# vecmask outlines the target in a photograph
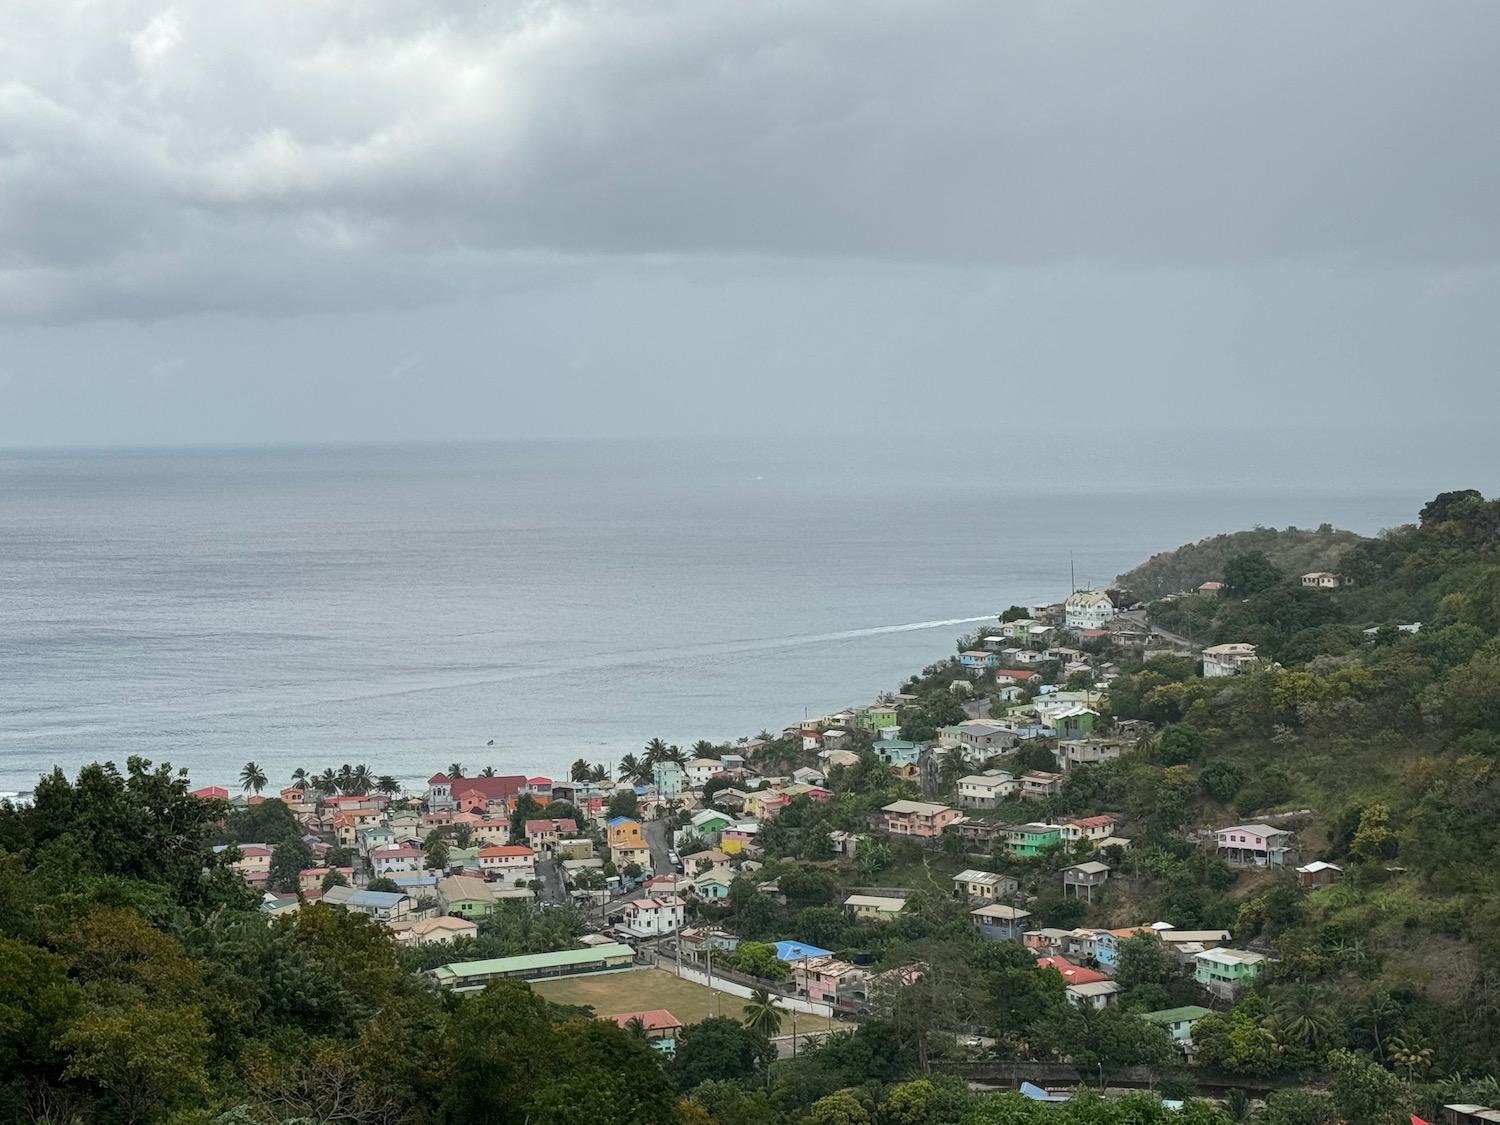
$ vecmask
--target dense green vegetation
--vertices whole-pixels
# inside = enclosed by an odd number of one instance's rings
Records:
[[[1173,592],[1194,590],[1207,581],[1227,581],[1225,568],[1231,559],[1250,554],[1263,554],[1281,573],[1293,574],[1337,569],[1345,553],[1364,540],[1360,535],[1324,525],[1312,530],[1289,527],[1285,529],[1259,528],[1214,536],[1158,555],[1116,579],[1116,585],[1146,599],[1157,598]]]

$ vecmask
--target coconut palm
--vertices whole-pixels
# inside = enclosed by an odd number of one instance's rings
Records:
[[[294,786],[305,788],[308,787],[312,780],[308,770],[299,767],[298,769],[294,770],[291,776],[291,780]]]
[[[1297,985],[1276,996],[1267,1025],[1274,1021],[1275,1027],[1267,1027],[1277,1034],[1278,1040],[1316,1049],[1326,1042],[1332,1030],[1332,1022],[1324,996],[1314,987],[1307,985]]]
[[[369,793],[373,787],[375,779],[368,765],[362,763],[354,768],[352,776],[352,792],[362,795]]]
[[[337,774],[330,766],[314,779],[313,783],[318,792],[324,795],[332,795],[338,792],[338,783]]]
[[[373,788],[378,792],[393,798],[401,789],[400,783],[391,775],[381,775],[375,779]]]
[[[1385,1063],[1384,1038],[1381,1033],[1382,1024],[1389,1026],[1400,1015],[1400,1009],[1387,992],[1375,992],[1368,995],[1355,1009],[1354,1020],[1358,1025],[1369,1027],[1380,1062]]]
[[[716,748],[713,743],[707,740],[701,739],[695,742],[692,747],[692,753],[697,758],[706,758],[712,756]]]
[[[463,777],[463,765],[457,761],[449,765],[447,771],[447,777],[455,779]]]
[[[591,768],[585,759],[580,758],[573,763],[570,768],[570,779],[574,782],[583,782],[589,780]]]
[[[486,766],[480,771],[479,775],[480,777],[491,778],[495,776],[496,772],[494,766]]]
[[[267,783],[267,778],[262,768],[256,763],[252,761],[246,763],[240,774],[240,779],[242,790],[248,792],[253,790],[255,794],[259,795]]]
[[[661,738],[657,737],[651,739],[644,748],[644,755],[646,763],[653,765],[662,760],[668,749],[667,745]]]
[[[943,794],[956,794],[960,780],[972,773],[972,765],[964,752],[959,748],[952,748],[944,756],[939,765],[938,772],[939,787]]]
[[[354,768],[348,763],[344,763],[339,768],[336,775],[336,784],[339,792],[343,794],[353,794],[356,785]]]
[[[680,747],[674,744],[667,747],[659,760],[663,762],[671,761],[683,766],[689,759],[688,754]]]
[[[781,1011],[776,998],[765,988],[755,988],[743,1008],[745,1024],[752,1030],[762,1034],[771,1039],[779,1033],[782,1019]]]
[[[649,774],[650,767],[644,763],[633,754],[628,753],[622,757],[619,765],[618,772],[620,780],[631,780],[639,777],[643,771]]]
[[[457,847],[465,849],[469,847],[472,842],[473,834],[473,830],[471,825],[464,823],[454,826],[454,841]]]
[[[1408,1080],[1413,1080],[1428,1069],[1431,1065],[1434,1054],[1432,1048],[1424,1044],[1413,1035],[1407,1033],[1402,1036],[1392,1036],[1385,1044],[1391,1062],[1393,1066],[1406,1071]]]
[[[609,777],[608,772],[603,763],[596,763],[591,768],[589,772],[588,780],[595,783],[608,781]]]
[[[648,1035],[644,1021],[641,1016],[633,1016],[622,1026],[630,1037],[641,1040],[647,1039]]]

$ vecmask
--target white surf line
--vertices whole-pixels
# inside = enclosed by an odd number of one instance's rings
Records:
[[[553,676],[570,671],[653,665],[678,660],[776,650],[977,623],[994,619],[994,614],[970,617],[898,624],[814,634],[802,634],[654,649],[630,650],[564,659],[552,659],[509,669],[505,673],[427,683],[349,691],[312,698],[267,699],[257,703],[228,703],[224,706],[171,712],[172,722],[188,719],[229,718],[236,716],[492,686],[518,680]],[[104,719],[91,721],[79,715],[67,728],[33,728],[25,730],[0,730],[0,742],[31,740],[62,733],[104,733],[122,728],[121,721]],[[98,704],[89,711],[112,710],[112,705]],[[144,717],[149,709],[135,708]],[[163,702],[153,706],[170,707],[171,703]]]

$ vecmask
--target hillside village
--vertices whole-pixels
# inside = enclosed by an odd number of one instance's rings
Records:
[[[1022,947],[1038,967],[1056,973],[1069,1002],[1094,1011],[1114,1006],[1126,986],[1115,979],[1126,943],[1145,938],[1165,952],[1191,1001],[1136,1013],[1191,1061],[1194,1025],[1253,986],[1276,954],[1228,927],[1178,926],[1152,915],[1122,918],[1110,890],[1132,848],[1133,817],[1117,808],[1063,799],[1078,775],[1152,745],[1159,735],[1151,721],[1110,717],[1107,694],[1121,655],[1196,659],[1205,677],[1231,676],[1256,665],[1254,645],[1221,643],[1193,653],[1152,628],[1114,592],[1086,589],[1058,604],[1012,610],[959,642],[956,654],[888,696],[726,746],[696,745],[690,752],[655,740],[610,779],[601,767],[580,760],[566,779],[438,771],[422,793],[342,792],[328,780],[283,787],[275,798],[294,819],[309,861],[274,878],[275,846],[239,841],[233,865],[275,918],[319,901],[370,917],[411,950],[440,987],[465,992],[497,979],[541,980],[668,962],[699,979],[726,989],[762,988],[810,1011],[855,1021],[892,1008],[891,991],[924,972],[922,963],[878,967],[859,936],[911,916],[962,912],[979,939]],[[1335,863],[1302,862],[1292,827],[1227,821],[1191,834],[1191,843],[1232,870],[1290,874],[1304,888],[1323,887],[1343,874]],[[811,867],[824,883],[819,903],[848,919],[841,953],[828,934],[740,926],[748,896],[787,903],[778,875],[802,881]],[[498,910],[571,908],[581,923],[566,947],[512,957],[479,957],[481,930]],[[271,798],[208,786],[195,794],[253,811]],[[862,885],[914,860],[923,885]],[[655,1011],[654,1045],[671,1052],[679,1016]],[[991,1029],[969,1025],[966,1041],[977,1055],[997,1045]],[[1190,596],[1215,597],[1222,584],[1208,582]],[[895,799],[862,805],[857,796],[872,791]]]

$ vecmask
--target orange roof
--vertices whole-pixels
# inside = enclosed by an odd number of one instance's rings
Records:
[[[1066,984],[1072,985],[1101,982],[1109,979],[1105,974],[1074,965],[1065,958],[1058,956],[1037,958],[1037,965],[1041,968],[1054,968],[1062,975]]]
[[[518,845],[502,845],[483,848],[477,853],[481,857],[502,857],[535,856],[535,851],[529,847]]]
[[[622,1029],[633,1019],[639,1018],[647,1031],[663,1030],[681,1028],[683,1024],[669,1010],[659,1009],[616,1014],[605,1017],[616,1022]]]

